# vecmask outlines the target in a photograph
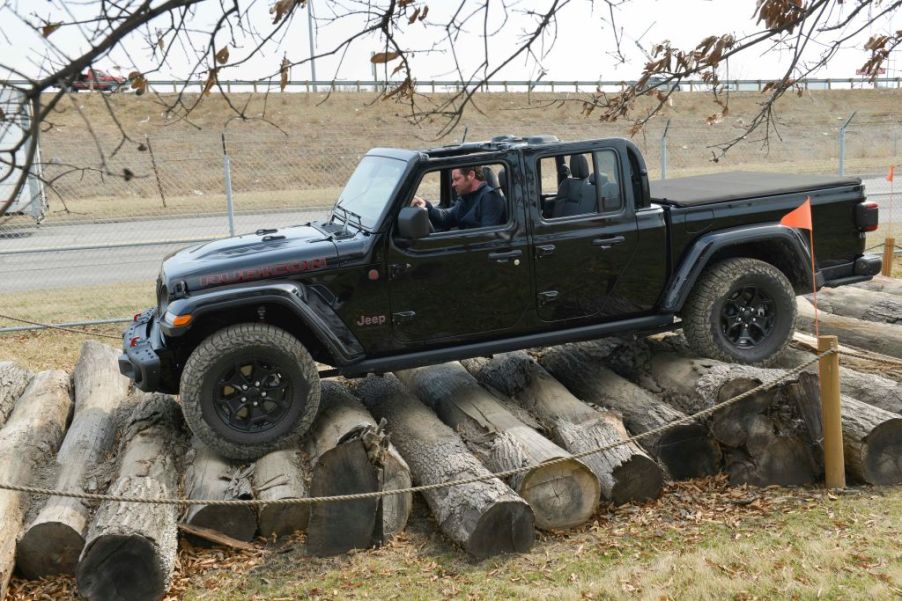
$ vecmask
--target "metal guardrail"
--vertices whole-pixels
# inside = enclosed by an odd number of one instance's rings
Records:
[[[507,92],[512,91],[549,92],[553,93],[559,91],[590,92],[599,89],[618,88],[635,84],[637,80],[510,80],[494,81],[480,83],[479,88],[486,92]],[[387,80],[288,80],[286,88],[296,92],[299,87],[305,92],[344,91],[358,92],[382,90],[398,85],[401,81]],[[897,89],[902,88],[902,77],[885,77],[872,79],[856,77],[852,78],[817,78],[803,79],[796,82],[804,89],[847,89],[880,87]],[[228,94],[235,88],[249,88],[254,92],[271,89],[280,89],[280,80],[236,80],[221,80],[219,84]],[[724,88],[730,91],[762,91],[771,79],[732,79],[720,81]],[[421,80],[414,83],[419,90],[429,89],[432,93],[462,90],[467,83],[453,80]],[[160,89],[170,86],[173,92],[196,86],[201,91],[205,85],[205,80],[148,80],[149,87]],[[680,91],[696,92],[711,90],[711,83],[698,80],[684,80],[669,84],[679,86]],[[0,85],[29,85],[26,80],[0,80]]]

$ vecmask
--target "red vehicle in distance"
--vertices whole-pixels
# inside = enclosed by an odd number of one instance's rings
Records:
[[[108,92],[117,92],[127,81],[126,77],[114,75],[99,69],[88,68],[69,84],[61,84],[56,87],[65,87],[67,91],[74,92],[78,92],[82,90]]]

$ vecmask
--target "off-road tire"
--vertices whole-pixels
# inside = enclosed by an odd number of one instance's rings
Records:
[[[254,460],[272,451],[292,445],[310,428],[317,414],[320,398],[320,385],[317,368],[310,354],[300,342],[286,331],[268,324],[239,324],[222,329],[204,340],[191,354],[182,373],[180,385],[180,395],[186,422],[194,434],[207,446],[224,457],[239,460]],[[221,396],[217,390],[217,379],[239,361],[244,363],[255,360],[264,361],[277,367],[280,382],[283,374],[288,384],[290,403],[287,410],[270,428],[260,432],[242,432],[233,428],[216,411],[216,399]]]
[[[771,264],[759,260],[747,258],[732,258],[717,263],[706,269],[698,279],[681,312],[683,331],[690,347],[699,355],[730,362],[758,365],[766,365],[784,349],[791,339],[796,319],[796,306],[795,293],[791,284],[782,272]],[[771,299],[774,321],[770,332],[752,347],[745,347],[734,344],[724,332],[722,325],[722,313],[731,296],[747,287],[758,288]]]

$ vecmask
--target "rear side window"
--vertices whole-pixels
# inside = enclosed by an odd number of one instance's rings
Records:
[[[542,157],[539,162],[540,192],[540,203],[542,214],[545,219],[553,219],[580,216],[588,216],[620,211],[623,206],[620,179],[616,152],[610,150],[600,150],[593,152],[565,154]]]

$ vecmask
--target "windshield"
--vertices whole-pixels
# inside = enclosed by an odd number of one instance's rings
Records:
[[[333,212],[340,218],[345,219],[346,212],[351,214],[351,222],[356,221],[357,216],[364,228],[373,229],[377,225],[379,218],[390,199],[393,192],[397,186],[406,167],[406,161],[380,156],[365,156],[360,162],[347,183],[336,205],[340,210]]]

